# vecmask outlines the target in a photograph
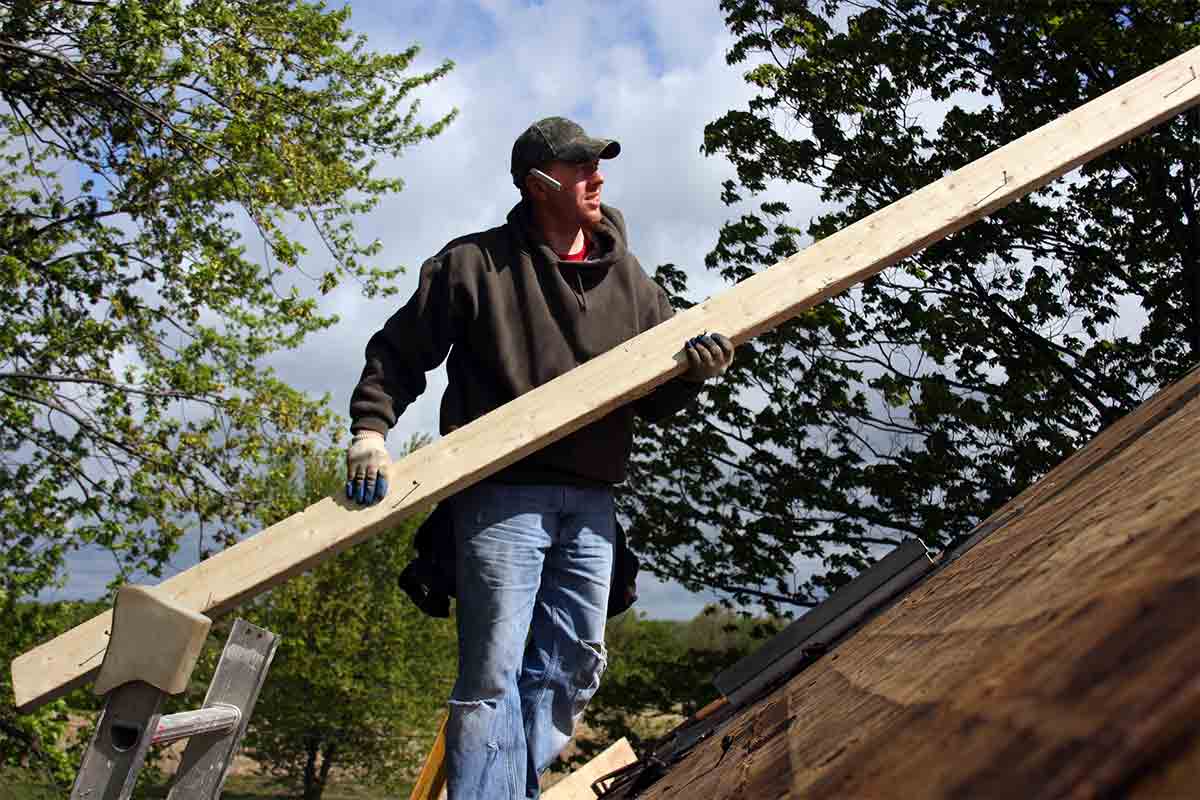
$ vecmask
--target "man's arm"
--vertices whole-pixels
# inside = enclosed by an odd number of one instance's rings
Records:
[[[651,422],[658,422],[683,409],[697,397],[705,380],[723,374],[733,362],[734,348],[733,342],[723,335],[706,333],[689,340],[684,347],[689,363],[689,371],[665,383],[646,396],[634,401],[635,414]],[[665,291],[658,287],[657,317],[653,324],[658,324],[674,315],[674,310],[670,304]]]
[[[427,260],[420,270],[418,287],[408,302],[387,320],[384,326],[369,339],[365,352],[365,366],[349,401],[353,431],[370,430],[384,434],[394,426],[400,415],[426,388],[425,373],[437,367],[445,359],[456,336],[458,324],[450,269],[444,255]]]
[[[425,373],[439,365],[446,357],[456,337],[458,323],[449,266],[444,255],[429,260],[422,266],[416,291],[407,303],[387,320],[383,328],[371,337],[366,347],[365,365],[350,401],[351,428],[354,438],[347,452],[347,496],[361,504],[371,504],[382,499],[387,493],[387,468],[391,462],[383,439],[401,414],[426,388]]]

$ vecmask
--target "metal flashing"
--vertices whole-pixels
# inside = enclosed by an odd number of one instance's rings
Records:
[[[750,684],[762,686],[765,674],[776,676],[806,658],[805,651],[818,644],[828,645],[842,632],[872,609],[933,568],[934,562],[927,547],[917,538],[906,538],[890,553],[835,592],[823,602],[792,623],[757,650],[717,675],[712,682],[732,702],[734,695],[745,696],[743,688]],[[839,619],[852,612],[849,620]]]
[[[727,695],[731,707],[737,708],[752,700],[780,680],[789,677],[808,661],[814,660],[829,649],[847,633],[856,628],[871,614],[912,587],[919,580],[932,571],[937,562],[926,551],[907,564],[886,574],[880,571],[883,581],[864,594],[857,592],[859,598],[793,649],[744,682]]]

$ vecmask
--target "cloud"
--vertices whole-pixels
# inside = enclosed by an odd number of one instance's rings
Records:
[[[651,575],[639,575],[637,580],[638,600],[632,609],[640,613],[646,613],[650,618],[686,621],[693,619],[707,606],[720,602],[721,594],[714,592],[704,592],[694,593],[674,582],[665,582]]]
[[[648,270],[670,261],[689,272],[696,297],[721,289],[720,279],[704,270],[703,259],[715,242],[719,225],[732,214],[719,202],[720,182],[733,174],[727,162],[699,154],[704,124],[750,96],[738,72],[723,63],[729,40],[716,9],[698,5],[681,32],[664,2],[593,3],[570,0],[535,5],[494,0],[432,4],[430,14],[418,13],[415,3],[384,10],[377,4],[355,5],[353,23],[368,32],[374,48],[396,50],[418,40],[426,46],[419,65],[427,68],[450,56],[458,65],[448,78],[421,93],[427,120],[458,106],[462,115],[442,136],[382,165],[383,172],[403,177],[406,190],[384,202],[358,226],[364,237],[379,237],[385,246],[381,263],[406,265],[410,271],[399,281],[400,299],[365,301],[350,284],[325,299],[324,308],[343,317],[338,327],[308,340],[302,350],[270,361],[290,382],[316,393],[331,392],[335,409],[344,411],[361,362],[361,349],[370,335],[414,288],[417,266],[453,236],[499,224],[518,197],[507,173],[512,140],[534,119],[553,114],[571,115],[592,132],[622,141],[622,156],[605,164],[605,199],[625,211],[633,250]],[[401,420],[398,433],[436,430],[437,400],[444,381],[436,381]]]
[[[351,24],[375,50],[396,52],[418,42],[423,46],[413,70],[427,70],[451,58],[457,65],[448,77],[418,91],[423,121],[431,122],[456,107],[461,115],[444,134],[380,164],[380,173],[403,177],[406,187],[357,223],[362,239],[379,238],[384,247],[379,264],[407,266],[395,298],[367,301],[352,281],[321,299],[322,311],[340,315],[336,326],[309,337],[300,349],[276,354],[267,363],[287,382],[317,397],[328,394],[334,410],[347,415],[349,397],[361,369],[365,342],[413,291],[419,265],[454,236],[500,224],[518,196],[507,173],[512,141],[532,121],[555,113],[572,116],[591,132],[622,141],[622,156],[605,164],[605,200],[622,209],[629,224],[632,250],[648,270],[669,261],[688,272],[693,297],[719,292],[724,283],[702,266],[723,221],[735,214],[719,201],[720,182],[734,174],[728,162],[699,154],[704,125],[751,97],[738,69],[727,66],[723,56],[732,42],[715,2],[691,4],[684,15],[671,0],[549,0],[539,3],[496,0],[394,3],[374,0],[352,4]],[[712,599],[644,577],[640,608],[654,616],[690,618]],[[403,416],[389,438],[394,455],[411,433],[436,432],[439,398],[446,384],[443,369],[429,375],[429,388]],[[95,593],[112,558],[105,554],[71,557],[72,580],[60,597]],[[302,269],[311,276],[324,272],[326,255],[313,233],[296,229],[311,251]],[[186,567],[194,557],[194,547],[184,547],[173,567]]]

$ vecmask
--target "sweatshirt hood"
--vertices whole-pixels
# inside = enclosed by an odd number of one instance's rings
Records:
[[[567,262],[584,266],[589,269],[610,267],[624,259],[628,251],[625,225],[622,214],[616,208],[601,204],[602,219],[584,233],[591,239],[591,248],[586,262]],[[561,259],[544,240],[533,217],[530,204],[523,200],[510,210],[507,220],[520,235],[521,248],[549,264],[558,265]]]

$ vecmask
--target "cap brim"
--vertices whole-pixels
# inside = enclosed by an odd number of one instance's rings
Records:
[[[615,157],[620,153],[621,147],[618,141],[612,140],[587,137],[579,137],[571,142],[568,146],[563,149],[560,159],[569,162],[580,161],[589,161],[597,159],[610,159]]]

